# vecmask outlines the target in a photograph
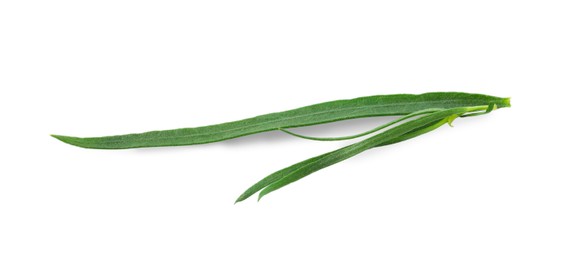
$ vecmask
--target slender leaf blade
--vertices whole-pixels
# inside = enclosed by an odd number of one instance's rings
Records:
[[[287,128],[292,128],[325,123],[356,118],[377,116],[404,115],[425,109],[436,108],[448,108],[474,106],[494,103],[499,107],[509,106],[509,99],[485,95],[456,92],[436,92],[416,95],[409,94],[383,95],[363,97],[353,99],[332,101],[299,108],[282,112],[273,113],[236,121],[208,126],[157,131],[133,134],[98,137],[79,137],[56,135],[51,135],[65,143],[85,148],[102,149],[121,149],[149,147],[192,145],[215,142],[257,133]]]
[[[475,108],[453,108],[432,113],[402,124],[364,140],[329,153],[327,154],[315,157],[312,161],[298,167],[291,167],[292,171],[282,173],[283,177],[278,180],[271,183],[262,190],[259,194],[259,199],[270,193],[317,171],[352,157],[369,149],[388,143],[392,143],[409,139],[432,130],[446,123],[451,122],[452,119],[464,113],[477,110]],[[485,110],[488,106],[481,106],[478,110]],[[434,124],[429,126],[427,124]]]
[[[311,158],[305,160],[282,169],[269,175],[261,180],[250,187],[238,197],[235,203],[242,201],[248,198],[272,183],[276,182],[285,176],[311,163],[318,161],[332,153],[345,148],[341,148],[334,151],[327,153]],[[376,146],[377,147],[394,144],[400,142],[410,139],[428,132],[436,128],[429,128],[442,120],[438,120],[431,123],[413,130],[399,137],[394,139],[387,142],[382,143]]]

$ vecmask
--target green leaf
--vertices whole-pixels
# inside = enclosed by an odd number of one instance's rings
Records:
[[[267,114],[242,120],[214,125],[200,127],[158,131],[133,134],[86,138],[58,135],[51,135],[63,142],[80,147],[99,149],[120,149],[148,147],[193,145],[220,141],[252,134],[268,131],[312,125],[363,117],[398,115],[405,115],[426,109],[443,109],[485,105],[493,103],[499,108],[509,106],[509,99],[485,95],[454,92],[438,92],[417,95],[405,94],[373,96],[327,102],[282,112]]]
[[[322,158],[345,148],[340,148],[340,149],[327,153],[308,159],[285,168],[271,174],[250,187],[243,193],[238,197],[235,203],[242,201],[248,198],[257,192],[264,188],[270,184],[275,182],[279,180],[285,176],[309,164],[313,163],[322,159]],[[439,122],[440,120],[436,121],[428,124],[415,129],[397,138],[391,140],[387,142],[382,143],[376,146],[377,147],[394,144],[400,142],[407,140],[427,132],[433,130],[432,126]]]
[[[286,168],[270,175],[247,190],[237,201],[243,200],[254,193],[258,190],[262,189],[259,195],[259,199],[271,192],[281,188],[310,174],[324,168],[352,157],[360,153],[372,148],[399,142],[415,137],[433,130],[446,123],[450,122],[455,118],[465,113],[483,110],[487,110],[489,106],[480,106],[476,107],[467,107],[455,108],[438,111],[404,123],[388,130],[356,143],[322,155],[309,159]]]

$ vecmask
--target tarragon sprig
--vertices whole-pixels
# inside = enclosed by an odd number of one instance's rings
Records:
[[[262,132],[278,130],[302,138],[321,141],[329,141],[346,140],[377,133],[371,137],[331,152],[308,159],[278,171],[264,178],[246,190],[235,202],[241,201],[260,191],[259,199],[270,193],[319,170],[352,157],[369,149],[396,143],[407,140],[431,131],[459,117],[484,115],[496,109],[510,106],[510,98],[501,98],[487,95],[456,92],[437,92],[417,95],[405,94],[373,96],[327,102],[282,112],[267,114],[242,120],[208,126],[148,132],[135,134],[85,138],[57,135],[52,136],[66,143],[80,147],[98,149],[121,149],[150,147],[191,145],[215,142]],[[404,116],[391,122],[362,133],[349,136],[329,138],[311,137],[293,133],[292,128],[357,118],[397,115]],[[384,132],[378,132],[387,128]]]

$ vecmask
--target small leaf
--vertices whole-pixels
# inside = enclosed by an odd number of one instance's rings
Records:
[[[450,121],[452,117],[456,117],[464,113],[482,110],[486,110],[488,106],[473,107],[455,108],[435,112],[407,122],[364,140],[329,153],[318,156],[286,168],[280,171],[280,175],[275,175],[272,183],[269,178],[266,182],[261,183],[256,187],[259,188],[264,184],[269,184],[259,193],[259,200],[266,195],[289,184],[309,175],[319,170],[352,157],[360,153],[372,148],[409,139],[431,131]],[[278,179],[281,175],[283,177]]]

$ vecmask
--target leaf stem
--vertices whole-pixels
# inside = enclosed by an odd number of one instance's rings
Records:
[[[348,136],[336,137],[315,137],[307,136],[295,133],[288,130],[279,128],[279,130],[293,136],[305,139],[319,141],[334,141],[347,140],[365,136],[391,126],[398,123],[410,118],[421,115],[439,111],[444,109],[438,108],[434,108],[430,109],[426,109],[411,113],[398,119],[394,120],[390,122],[374,128],[370,130],[357,134]]]

